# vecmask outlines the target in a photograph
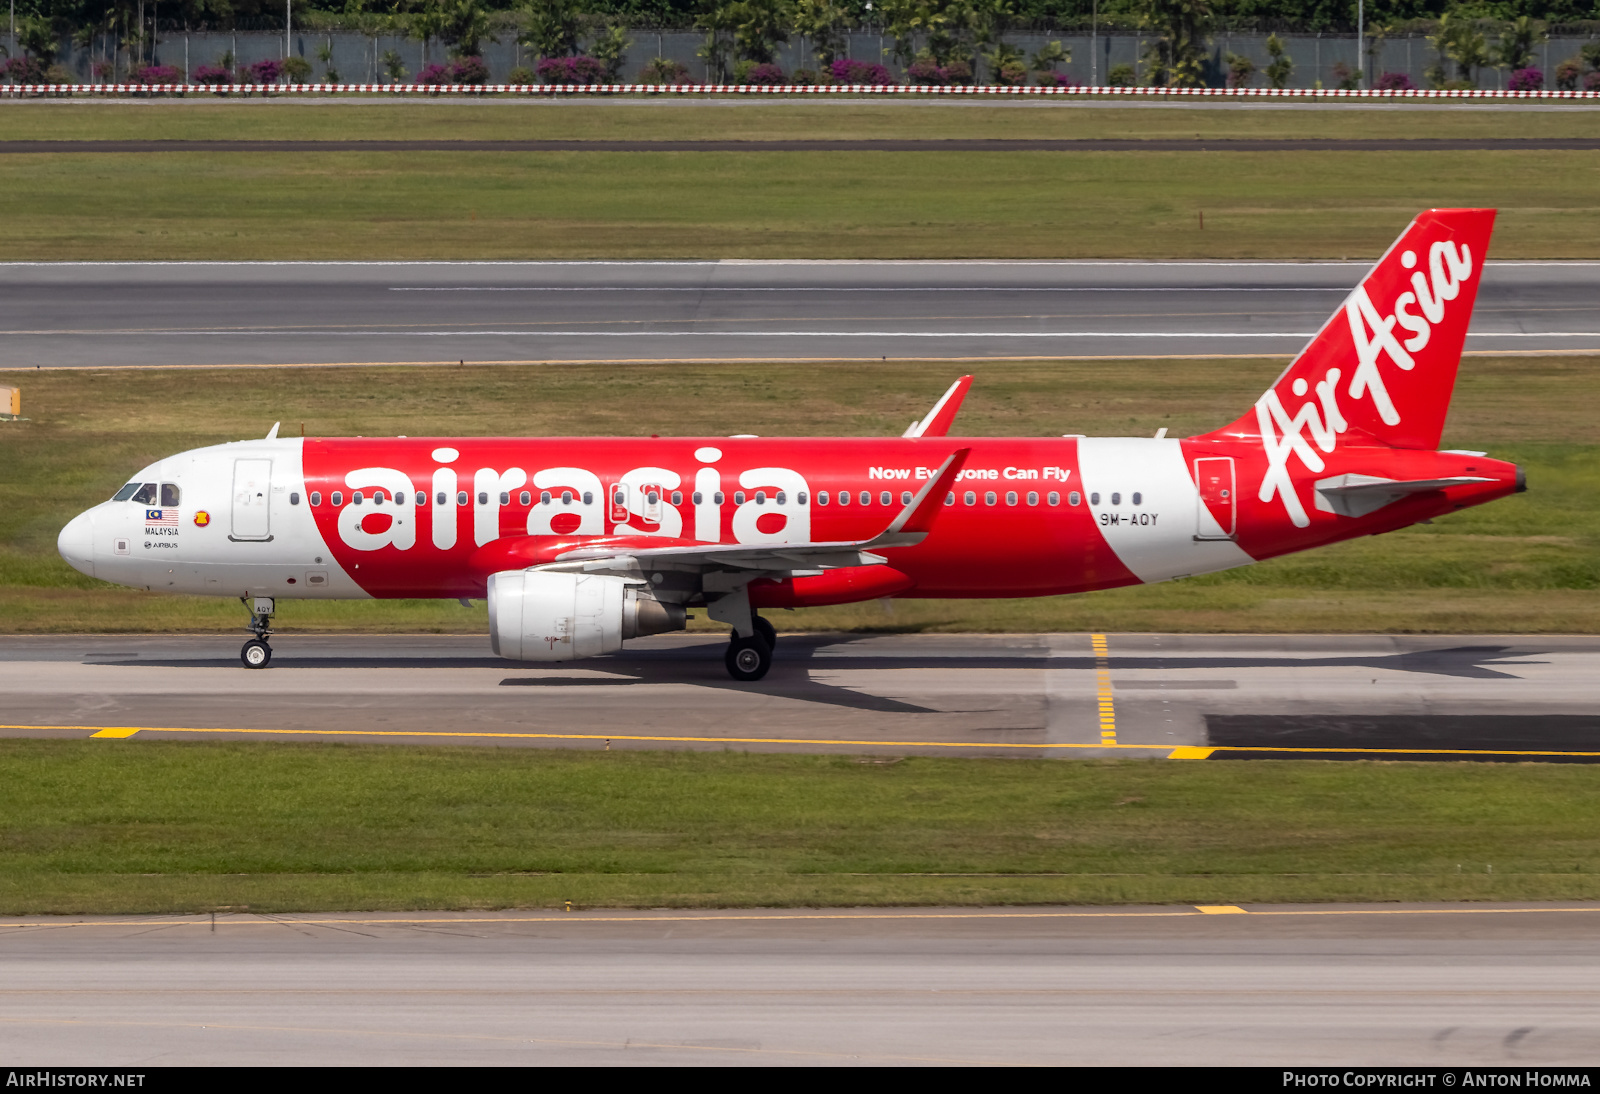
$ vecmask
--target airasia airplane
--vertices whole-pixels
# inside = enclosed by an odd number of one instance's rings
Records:
[[[770,669],[776,633],[757,611],[887,598],[1042,597],[1174,579],[1400,528],[1525,489],[1521,469],[1478,452],[1437,450],[1496,214],[1493,210],[1430,210],[1417,217],[1274,384],[1235,423],[1191,438],[954,438],[948,435],[972,377],[963,377],[900,438],[281,438],[276,435],[182,452],[143,469],[108,501],[74,518],[59,535],[59,553],[83,574],[150,591],[240,597],[252,610],[244,666],[266,668],[275,603],[283,598],[488,598],[492,649],[509,660],[557,662],[610,653],[632,638],[682,629],[692,607],[732,628],[725,666],[736,680],[757,681]]]

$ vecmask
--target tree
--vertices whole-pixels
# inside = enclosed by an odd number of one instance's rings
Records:
[[[1250,87],[1257,69],[1253,61],[1242,55],[1229,52],[1225,58],[1228,68],[1227,85],[1232,88]]]
[[[1031,64],[1034,71],[1039,72],[1054,72],[1057,65],[1071,62],[1071,49],[1062,46],[1061,41],[1049,41],[1031,56]]]
[[[1528,16],[1522,16],[1515,20],[1501,37],[1495,50],[1494,65],[1512,72],[1532,66],[1535,45],[1543,42],[1546,36],[1542,30],[1534,25]]]
[[[793,11],[789,0],[737,0],[729,6],[733,21],[735,49],[741,58],[758,64],[773,63],[779,46],[787,42],[792,26]]]
[[[532,50],[539,59],[576,55],[583,26],[583,21],[577,0],[526,0],[523,7],[529,18],[517,41]]]
[[[968,0],[883,0],[880,8],[886,31],[895,38],[894,55],[904,65],[922,57],[941,67],[957,61],[970,63],[976,53],[973,46],[974,28],[980,18]]]
[[[728,71],[728,61],[733,49],[733,32],[736,25],[731,4],[719,4],[711,0],[697,16],[695,22],[696,27],[706,32],[705,41],[696,54],[707,63],[709,77],[716,83],[726,82]]]
[[[627,28],[619,24],[611,24],[598,34],[592,43],[589,51],[591,56],[602,64],[605,70],[606,81],[613,82],[618,80],[628,50],[633,42],[627,37]]]
[[[1150,84],[1158,86],[1199,86],[1202,81],[1208,34],[1212,24],[1212,14],[1208,0],[1144,0],[1139,25],[1153,37],[1145,51],[1144,59],[1149,66]]]
[[[1272,89],[1284,89],[1293,72],[1294,64],[1287,54],[1284,43],[1273,33],[1267,40],[1266,47],[1269,55],[1272,59],[1265,68],[1264,72]]]
[[[820,67],[827,68],[848,50],[848,30],[855,24],[850,11],[834,0],[797,0],[794,9],[794,30],[800,35],[810,40],[813,52]]]
[[[457,58],[480,56],[482,40],[486,39],[492,42],[499,41],[491,32],[488,14],[478,0],[446,0],[443,6],[440,36],[450,47],[450,54]]]

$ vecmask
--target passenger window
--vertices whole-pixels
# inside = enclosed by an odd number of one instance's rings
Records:
[[[466,506],[468,503],[468,493],[465,491],[458,491],[457,496],[457,502],[458,506]]]
[[[551,503],[552,497],[551,492],[547,490],[540,493],[540,504],[547,505]]]
[[[1081,502],[1081,494],[1077,491],[1071,491],[1068,498],[1070,506],[1078,506]],[[1058,504],[1060,495],[1056,492],[1051,492],[1048,496],[1048,503],[1053,506]]]
[[[289,499],[291,506],[298,506],[300,503],[300,494],[297,492],[290,492]]]
[[[1039,502],[1039,496],[1037,492],[1030,491],[1027,495],[1027,504],[1030,506],[1037,506]]]
[[[417,491],[415,497],[415,504],[418,506],[425,506],[427,499],[427,494],[423,491]]]
[[[357,491],[352,494],[352,503],[356,505],[361,505],[364,501],[364,496],[362,492]]]
[[[985,493],[985,504],[991,506],[995,504],[997,499],[995,491],[989,491]]]
[[[725,496],[722,491],[715,492],[713,500],[715,505],[720,506],[724,504]]]
[[[343,496],[342,492],[337,490],[331,493],[331,502],[334,507],[343,505]]]
[[[310,505],[314,507],[319,507],[322,503],[322,499],[320,491],[312,491],[310,494]]]
[[[742,491],[736,491],[734,497],[735,505],[743,505],[745,502],[745,493]]]
[[[674,506],[678,506],[682,504],[682,491],[674,491],[671,496],[671,504]],[[563,494],[563,500],[566,504],[567,495]]]
[[[1121,501],[1121,497],[1120,492],[1113,492],[1111,496],[1111,505],[1120,505]]]
[[[530,491],[524,490],[519,493],[519,505],[527,506],[531,504],[532,496]]]
[[[954,492],[949,492],[945,501],[945,505],[954,505],[956,501],[956,496]]]
[[[112,500],[115,501],[125,501],[130,499],[138,490],[141,484],[136,483],[128,483],[117,491]]]
[[[569,490],[563,490],[561,497],[561,501],[564,506],[568,506],[572,504],[574,497],[573,493]]]
[[[484,491],[480,491],[478,494],[478,504],[486,506],[489,502],[489,497],[488,493]]]
[[[824,506],[828,505],[830,496],[828,491],[819,491],[816,496],[817,503]]]
[[[1137,506],[1142,503],[1142,495],[1138,491],[1132,494],[1131,500],[1133,505]]]
[[[161,507],[179,507],[181,493],[178,484],[162,483],[160,489]]]
[[[157,483],[146,483],[140,485],[131,500],[137,503],[147,505],[155,505],[157,496]]]
[[[840,491],[838,495],[838,504],[845,507],[851,503],[851,494],[846,491]]]
[[[436,505],[443,506],[447,504],[448,496],[446,492],[441,491],[436,494],[435,501]]]
[[[862,490],[859,495],[859,502],[863,505],[871,505],[871,495],[869,491]]]
[[[767,499],[764,491],[757,491],[754,500],[757,505],[764,505]]]
[[[801,506],[805,506],[807,503],[807,491],[799,491],[797,498],[797,503]],[[779,500],[779,504],[784,504],[783,495],[780,491]]]
[[[499,496],[499,504],[505,506],[510,504],[510,495],[508,491],[502,491]]]
[[[1015,506],[1018,501],[1018,496],[1016,492],[1012,491],[1008,491],[1006,494],[1006,504],[1009,506]]]
[[[909,505],[913,496],[910,491],[903,491],[901,495],[901,505]]]
[[[887,491],[880,492],[880,504],[884,506],[889,506],[892,502],[892,497],[891,493]]]
[[[375,505],[381,505],[384,503],[386,496],[382,491],[374,491],[373,501]]]
[[[964,494],[964,503],[969,506],[976,504],[976,492],[968,490]]]
[[[697,506],[703,504],[703,492],[695,491],[692,495],[692,503]]]
[[[586,506],[593,504],[593,496],[592,492],[585,491],[582,496],[582,503]]]
[[[1100,496],[1098,492],[1091,492],[1089,496],[1089,502],[1091,506],[1098,506],[1100,503]]]

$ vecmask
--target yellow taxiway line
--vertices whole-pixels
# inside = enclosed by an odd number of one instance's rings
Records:
[[[0,922],[0,929],[87,927],[214,926],[276,926],[289,924],[347,926],[557,923],[686,923],[838,921],[1067,920],[1073,919],[1192,918],[1222,914],[1245,915],[1256,917],[1455,915],[1499,915],[1600,912],[1600,902],[1582,906],[1403,908],[1301,908],[1248,910],[1234,905],[1210,905],[1142,911],[1097,910],[1091,911],[902,912],[846,911],[759,914],[755,913],[592,915],[582,911],[503,916],[468,915],[317,918],[243,912],[217,916],[214,921],[205,913],[185,916],[96,920]]]
[[[834,746],[886,748],[1061,750],[1129,751],[1140,753],[1166,753],[1165,758],[1203,760],[1219,753],[1262,753],[1304,755],[1377,755],[1399,757],[1424,755],[1583,758],[1600,759],[1600,751],[1286,746],[1174,746],[1170,744],[1135,744],[1116,742],[1054,742],[924,741],[815,738],[791,738],[553,733],[497,731],[468,731],[226,728],[222,727],[115,726],[0,724],[0,730],[89,732],[92,738],[126,739],[143,732],[186,734],[458,739],[508,739],[619,742]]]

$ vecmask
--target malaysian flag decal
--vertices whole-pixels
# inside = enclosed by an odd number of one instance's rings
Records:
[[[147,527],[169,527],[176,529],[179,522],[179,511],[175,508],[167,508],[165,509],[146,509],[145,523]]]

